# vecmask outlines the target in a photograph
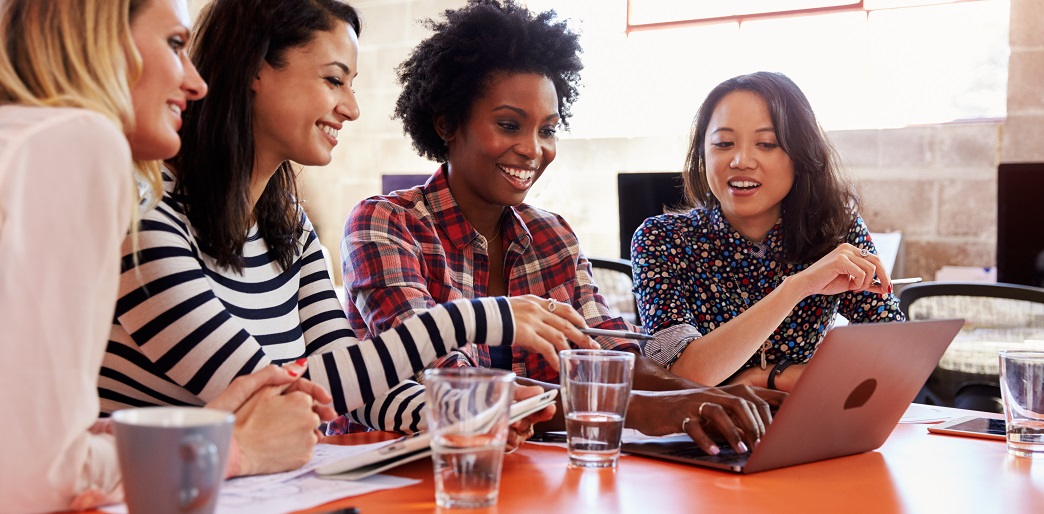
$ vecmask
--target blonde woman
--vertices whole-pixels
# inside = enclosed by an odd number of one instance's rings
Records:
[[[187,58],[183,47],[189,36],[187,7],[182,0],[5,0],[0,6],[0,178],[0,321],[4,331],[0,344],[8,368],[0,376],[0,405],[6,413],[0,424],[0,511],[35,512],[87,508],[121,498],[119,473],[112,438],[96,420],[99,410],[96,383],[112,319],[119,278],[121,244],[139,205],[134,160],[142,181],[159,188],[159,165],[148,161],[172,156],[179,148],[180,110],[206,94],[206,86]],[[238,381],[209,405],[238,413],[228,475],[287,470],[306,462],[316,441],[315,426],[333,413],[329,408],[311,406],[331,402],[328,392],[298,377],[305,372],[303,363],[280,368],[269,367]]]

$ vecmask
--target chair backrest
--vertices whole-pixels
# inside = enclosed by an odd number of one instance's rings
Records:
[[[906,286],[900,293],[900,307],[909,319],[934,319],[960,317],[966,320],[965,329],[987,328],[1008,329],[1044,329],[1044,288],[1001,283],[951,282],[928,282]]]
[[[901,308],[910,320],[950,318],[965,318],[965,324],[944,355],[916,401],[926,403],[993,412],[1003,412],[998,376],[999,372],[998,351],[1013,349],[1044,349],[1044,289],[1026,286],[1000,283],[962,282],[928,282],[906,286],[899,294]]]
[[[594,282],[598,285],[599,292],[606,300],[613,315],[622,317],[626,321],[636,325],[640,325],[636,302],[633,292],[633,286],[632,269],[630,261],[626,259],[616,259],[589,257],[589,261],[592,265]]]

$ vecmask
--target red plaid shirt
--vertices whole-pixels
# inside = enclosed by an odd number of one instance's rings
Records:
[[[379,333],[397,325],[414,314],[451,300],[486,297],[489,265],[487,242],[464,217],[451,194],[444,167],[440,167],[425,185],[366,200],[356,207],[348,219],[342,244],[342,258],[347,315],[356,333]],[[570,304],[582,315],[589,326],[608,329],[634,330],[628,323],[612,315],[592,279],[590,265],[580,250],[576,235],[561,216],[523,204],[507,210],[502,221],[502,242],[505,246],[505,273],[509,296],[532,294]],[[517,346],[512,346],[512,369],[518,376],[556,383],[559,376],[542,356]],[[436,362],[435,366],[468,366],[491,367],[489,347],[485,345],[468,345]],[[640,351],[634,341],[612,338],[596,338],[605,349]]]

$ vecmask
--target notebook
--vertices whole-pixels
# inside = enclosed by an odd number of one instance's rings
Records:
[[[706,454],[686,435],[670,436],[650,441],[623,444],[623,451],[662,459],[742,473],[751,473],[871,451],[882,445],[918,392],[963,324],[963,319],[849,325],[830,329],[790,394],[776,414],[760,443],[748,454],[736,454],[727,444],[719,445],[722,452],[715,456]]]
[[[404,464],[427,457],[431,454],[430,441],[432,436],[427,432],[416,432],[376,447],[370,452],[349,457],[318,467],[315,472],[322,478],[338,480],[359,480]],[[509,423],[514,423],[553,404],[558,392],[555,388],[532,397],[513,403],[510,408]]]

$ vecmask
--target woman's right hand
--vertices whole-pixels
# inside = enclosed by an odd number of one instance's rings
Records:
[[[868,291],[879,294],[891,294],[891,282],[883,264],[877,255],[870,253],[863,254],[861,249],[847,243],[842,244],[801,272],[786,279],[788,281],[800,281],[804,296],[820,295],[833,295],[848,291]],[[879,285],[872,284],[875,276],[881,280]]]
[[[600,349],[599,345],[578,329],[586,326],[585,321],[570,305],[532,295],[526,295],[508,298],[514,316],[515,328],[515,345],[540,354],[547,360],[555,371],[559,370],[558,351],[570,349],[570,341],[582,349]]]
[[[249,375],[239,377],[232,381],[227,389],[206,406],[234,413],[236,417],[233,433],[240,454],[238,467],[232,470],[235,476],[240,476],[280,472],[298,468],[308,462],[319,437],[316,429],[322,420],[332,419],[333,409],[326,405],[330,400],[330,395],[320,386],[300,377],[306,368],[304,360],[281,367],[271,365]]]

